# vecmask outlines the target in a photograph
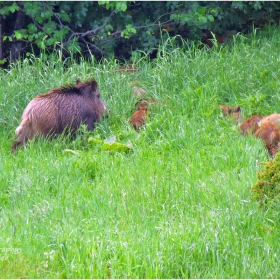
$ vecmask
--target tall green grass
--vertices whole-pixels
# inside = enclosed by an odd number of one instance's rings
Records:
[[[217,45],[211,49],[200,49],[195,46],[178,48],[174,47],[174,37],[163,43],[157,59],[150,61],[145,57],[135,63],[140,70],[133,75],[114,71],[120,66],[114,60],[98,62],[82,60],[79,64],[74,61],[61,62],[58,58],[52,61],[31,57],[0,72],[0,150],[0,277],[5,278],[276,278],[280,275],[279,257],[280,220],[276,209],[260,210],[257,203],[250,200],[252,185],[257,181],[257,171],[263,167],[259,164],[269,158],[261,142],[251,137],[241,138],[237,126],[223,117],[216,104],[241,105],[245,117],[257,113],[264,115],[279,111],[279,55],[280,39],[279,30],[271,28],[263,36],[257,32],[250,36],[237,35],[231,45]],[[15,130],[25,107],[32,98],[39,94],[79,78],[84,80],[93,77],[98,81],[103,100],[111,110],[110,117],[102,120],[93,133],[80,134],[76,140],[63,139],[32,141],[13,156],[10,152]],[[128,123],[136,102],[131,85],[135,82],[147,90],[147,95],[158,100],[151,108],[151,118],[138,137]],[[132,142],[132,151],[126,153],[103,150],[86,140],[89,136],[104,139],[114,136],[120,142]]]

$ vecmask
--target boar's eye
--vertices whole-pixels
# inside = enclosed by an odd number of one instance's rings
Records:
[[[95,95],[98,97],[96,98],[100,98],[100,94]]]

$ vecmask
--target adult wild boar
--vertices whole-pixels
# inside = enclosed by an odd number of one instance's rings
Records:
[[[20,146],[24,144],[35,136],[52,137],[52,136],[62,134],[63,132],[73,134],[77,131],[81,124],[85,124],[89,130],[94,130],[94,123],[98,122],[107,109],[100,97],[100,95],[97,82],[94,80],[82,82],[78,79],[75,85],[64,86],[53,89],[47,93],[36,96],[27,106],[24,111],[20,123],[15,132],[17,139],[12,146],[12,152]]]

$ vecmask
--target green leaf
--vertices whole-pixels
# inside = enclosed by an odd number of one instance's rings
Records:
[[[210,22],[214,22],[214,17],[211,15],[207,15],[207,17]]]
[[[15,31],[15,36],[17,40],[21,40],[23,37],[22,33],[17,31]]]
[[[14,4],[10,7],[10,11],[13,13],[16,11],[20,10],[19,9],[18,5],[16,3],[12,3]]]
[[[204,16],[206,12],[206,8],[204,7],[199,9],[198,8],[198,13],[203,16]]]
[[[127,10],[127,6],[126,2],[117,2],[116,5],[116,11],[119,12],[117,11],[121,11],[125,12]]]
[[[128,152],[133,149],[132,148],[131,144],[126,144],[120,143],[115,141],[116,139],[115,135],[111,136],[104,141],[91,137],[87,141],[93,143],[101,148],[101,150],[104,150],[112,152]]]
[[[4,64],[7,60],[5,57],[4,59],[0,60],[0,65]]]
[[[35,36],[36,35],[29,35],[28,37],[28,41],[32,42],[34,40]]]
[[[77,39],[74,40],[70,43],[68,47],[67,47],[70,52],[76,53],[81,51],[81,48],[78,42],[77,43]]]
[[[111,144],[109,143],[104,142],[104,144],[102,146],[102,150],[104,150],[114,152],[129,152],[131,149],[132,148],[127,145],[121,143],[115,142]]]
[[[4,36],[3,39],[3,41],[6,41],[8,38],[9,42],[10,42],[14,41],[13,40],[11,36]]]
[[[73,154],[79,156],[80,154],[80,152],[74,150],[68,149],[63,150],[64,153],[68,153]]]
[[[116,136],[114,135],[112,135],[110,136],[103,141],[110,144],[111,144],[115,142],[116,142]]]
[[[35,17],[35,21],[41,24],[43,23],[43,18],[41,17]]]
[[[31,34],[37,32],[37,28],[35,24],[32,23],[28,25],[28,32]]]
[[[108,32],[113,30],[113,26],[111,24],[107,24],[104,29],[106,29],[104,30]]]
[[[102,140],[91,137],[89,137],[88,142],[92,143],[98,146],[102,146],[103,142]]]
[[[49,46],[53,45],[55,43],[55,39],[51,37],[52,38],[47,39],[46,41],[46,45]]]

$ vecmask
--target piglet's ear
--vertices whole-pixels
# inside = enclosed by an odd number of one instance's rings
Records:
[[[98,90],[98,85],[96,81],[94,80],[92,80],[91,85],[92,90],[95,92]]]
[[[76,84],[77,86],[80,82],[81,83],[80,79],[76,79]]]

